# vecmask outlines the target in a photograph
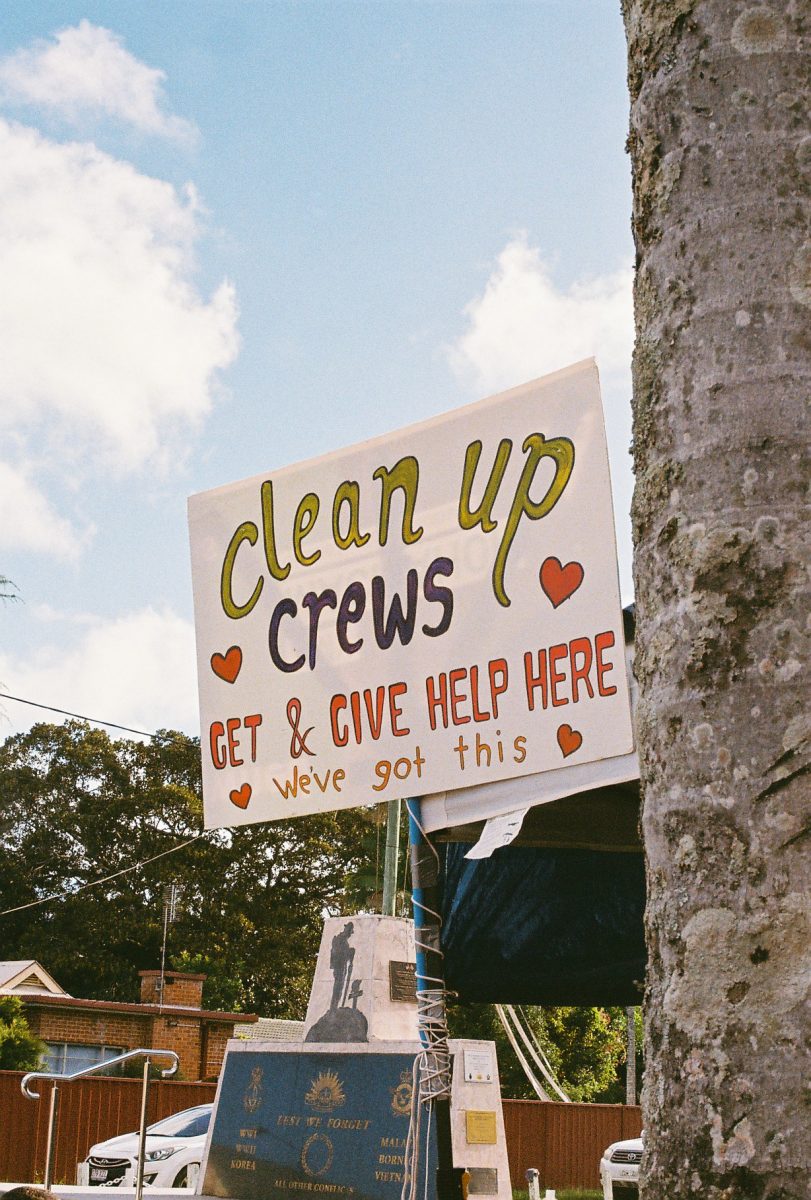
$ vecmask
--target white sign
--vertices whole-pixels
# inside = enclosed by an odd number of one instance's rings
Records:
[[[596,365],[590,360],[509,392],[347,450],[190,498],[189,505],[200,697],[206,827],[262,821],[460,788],[625,754],[633,747],[606,445]]]
[[[489,1083],[493,1081],[493,1059],[490,1047],[482,1049],[465,1048],[463,1053],[464,1059],[464,1082]]]

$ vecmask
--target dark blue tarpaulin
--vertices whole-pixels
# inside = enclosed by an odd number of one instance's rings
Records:
[[[446,985],[466,1001],[552,1005],[639,1005],[645,970],[643,918],[645,899],[644,861],[642,854],[519,845],[504,847],[485,860],[465,860],[468,844],[448,841],[444,846],[442,943]]]

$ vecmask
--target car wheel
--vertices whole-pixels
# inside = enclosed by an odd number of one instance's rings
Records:
[[[178,1173],[173,1182],[172,1186],[175,1188],[180,1188],[188,1186],[188,1169],[188,1165],[183,1167]]]

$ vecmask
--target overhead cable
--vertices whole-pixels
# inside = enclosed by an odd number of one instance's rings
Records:
[[[559,1085],[556,1079],[550,1063],[539,1043],[529,1022],[521,1009],[519,1011],[522,1021],[512,1006],[508,1004],[506,1008],[514,1023],[518,1033],[543,1076],[563,1102],[569,1103],[570,1099]]]
[[[156,734],[115,723],[95,718],[53,706],[44,704],[2,692],[0,692],[0,697],[78,719],[94,724],[101,725],[129,732],[149,738],[154,738]]]
[[[121,876],[141,868],[159,859],[175,852],[205,837],[211,831],[204,831],[143,861],[129,866],[99,879],[83,884],[78,887],[49,895],[40,899],[7,909],[0,912],[0,917],[27,909],[56,900],[75,895],[82,891],[111,881]]]
[[[528,1080],[539,1099],[545,1101],[550,1101],[551,1097],[542,1086],[532,1070],[520,1046],[502,1005],[496,1004],[495,1009],[510,1043]]]

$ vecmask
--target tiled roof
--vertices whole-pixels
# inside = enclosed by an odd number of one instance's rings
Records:
[[[252,1040],[287,1041],[302,1041],[304,1036],[305,1022],[301,1021],[259,1017],[253,1024],[236,1024],[234,1028],[234,1037]]]

